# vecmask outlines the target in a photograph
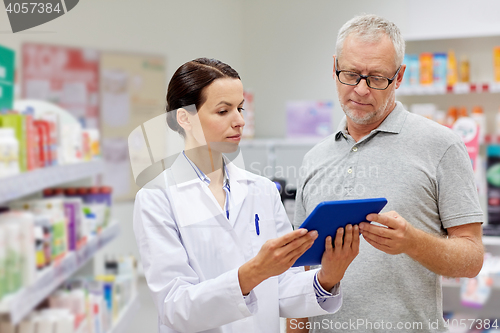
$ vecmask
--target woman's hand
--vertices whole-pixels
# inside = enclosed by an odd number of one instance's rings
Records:
[[[256,256],[241,266],[238,271],[238,277],[243,295],[247,295],[254,288],[263,281],[270,277],[282,274],[292,266],[299,257],[313,245],[314,241],[318,236],[316,231],[307,232],[307,229],[299,229],[277,238],[266,241]]]
[[[329,235],[325,241],[325,251],[322,258],[321,267],[320,271],[318,273],[318,281],[325,290],[329,291],[342,279],[346,270],[350,264],[358,254],[360,241],[359,236],[359,228],[356,224],[353,228],[350,224],[345,227],[345,238],[344,235],[344,228],[338,228],[333,248],[332,243],[332,239]]]

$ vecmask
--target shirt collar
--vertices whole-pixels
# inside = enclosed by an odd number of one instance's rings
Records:
[[[404,108],[401,102],[397,101],[395,107],[384,120],[372,133],[381,132],[385,132],[390,133],[399,134],[403,126],[407,116],[408,112]],[[344,116],[341,120],[337,129],[335,133],[335,139],[338,140],[342,136],[347,139],[348,134],[346,116]]]
[[[208,186],[209,185],[211,181],[209,177],[200,169],[189,159],[185,153],[185,151],[181,152],[191,166],[199,179],[203,182]],[[227,186],[229,188],[229,175],[224,158],[223,161],[223,186]]]

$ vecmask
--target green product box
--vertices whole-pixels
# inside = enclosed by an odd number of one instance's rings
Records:
[[[8,109],[9,110],[13,108],[14,94],[14,85],[4,83],[0,81],[0,110],[4,109]]]
[[[4,115],[0,115],[0,127],[7,127],[14,128],[16,138],[19,142],[19,163],[20,171],[23,172],[27,171],[27,145],[26,122],[26,118],[24,115],[16,114],[6,114]]]
[[[15,52],[12,50],[7,48],[0,45],[0,109],[12,109],[13,106],[14,92]]]

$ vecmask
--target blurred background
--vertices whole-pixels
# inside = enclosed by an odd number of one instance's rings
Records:
[[[462,2],[420,0],[350,1],[324,0],[306,1],[290,0],[147,0],[86,0],[49,22],[13,34],[8,15],[22,7],[0,8],[0,332],[156,332],[157,326],[156,311],[146,286],[132,228],[133,200],[138,189],[129,157],[129,135],[144,123],[164,113],[166,85],[175,70],[185,62],[200,57],[216,58],[231,65],[240,74],[245,90],[245,138],[240,144],[247,169],[281,183],[284,206],[292,220],[299,167],[306,152],[336,129],[343,114],[337,99],[333,77],[333,58],[337,32],[344,23],[357,14],[370,13],[381,15],[398,25],[406,39],[405,80],[396,97],[411,111],[450,127],[463,137],[474,167],[480,198],[488,223],[484,228],[487,255],[482,272],[476,279],[443,279],[445,317],[460,324],[460,319],[488,319],[500,326],[500,261],[500,163],[500,29],[500,2],[493,0]],[[168,157],[183,149],[179,135],[167,134],[164,148]]]

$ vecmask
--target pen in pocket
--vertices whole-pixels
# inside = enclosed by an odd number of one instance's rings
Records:
[[[255,214],[255,220],[256,234],[259,235],[260,235],[259,220],[258,214]]]

